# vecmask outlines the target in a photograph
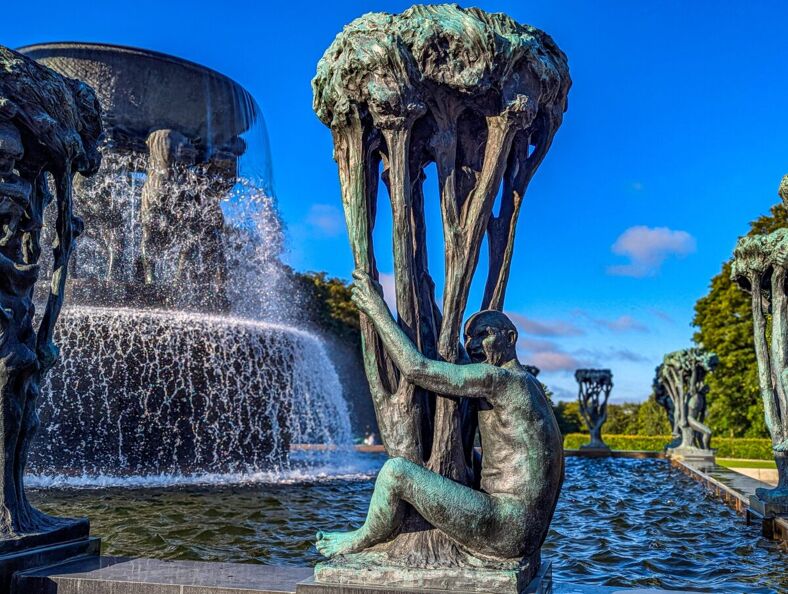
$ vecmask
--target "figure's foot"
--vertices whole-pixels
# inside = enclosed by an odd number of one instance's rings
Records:
[[[316,547],[319,552],[326,557],[331,558],[335,556],[358,552],[367,548],[370,544],[361,529],[348,532],[320,532],[317,534]]]

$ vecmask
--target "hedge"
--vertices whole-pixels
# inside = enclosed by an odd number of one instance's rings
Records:
[[[711,447],[717,450],[716,455],[721,458],[765,460],[772,460],[774,456],[770,439],[762,438],[744,438],[712,437]],[[671,441],[671,436],[657,436],[619,435],[612,434],[603,436],[603,440],[613,450],[660,451]],[[581,445],[589,442],[589,434],[571,433],[564,436],[564,449],[578,449]]]

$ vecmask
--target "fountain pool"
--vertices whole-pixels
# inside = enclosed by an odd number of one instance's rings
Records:
[[[788,552],[761,538],[756,527],[746,525],[742,518],[707,494],[700,485],[660,460],[567,458],[566,480],[542,555],[552,560],[555,582],[629,587],[686,588],[709,592],[739,592],[770,594],[788,591]],[[235,484],[227,484],[228,477],[206,477],[202,484],[168,484],[148,480],[148,488],[133,488],[133,483],[117,483],[117,487],[99,488],[83,482],[81,488],[47,488],[45,482],[32,476],[33,497],[43,510],[91,516],[94,533],[103,536],[103,554],[154,557],[165,559],[244,562],[310,566],[320,559],[313,545],[315,529],[342,529],[362,523],[372,489],[374,476],[385,456],[356,454],[344,457],[342,463],[316,467],[303,460],[303,467],[284,474],[235,477]]]

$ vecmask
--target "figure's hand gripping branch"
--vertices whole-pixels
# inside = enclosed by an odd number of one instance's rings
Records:
[[[456,365],[427,358],[419,351],[395,321],[383,299],[380,286],[365,271],[357,270],[352,274],[355,280],[352,291],[352,299],[362,313],[368,316],[373,323],[387,352],[402,375],[410,382],[440,395],[483,398],[494,394],[501,379],[506,375],[506,371],[493,365],[483,364]]]

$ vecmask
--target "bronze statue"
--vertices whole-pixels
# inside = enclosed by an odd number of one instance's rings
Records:
[[[2,220],[2,237],[0,241],[0,376],[0,436],[2,440],[0,489],[4,511],[0,519],[0,550],[84,537],[88,530],[88,521],[50,517],[33,508],[27,500],[24,485],[24,472],[30,445],[39,425],[36,404],[43,376],[56,361],[58,350],[52,339],[54,328],[62,306],[69,261],[76,237],[82,232],[82,222],[72,214],[72,179],[77,172],[89,177],[99,168],[100,156],[97,148],[102,132],[98,102],[92,90],[80,82],[65,78],[9,49],[0,46],[0,216]],[[57,216],[55,227],[56,238],[52,246],[53,268],[51,285],[38,327],[34,328],[33,292],[39,273],[40,243],[44,209],[53,201]],[[49,191],[49,178],[55,190],[54,197]]]
[[[691,348],[666,354],[662,364],[658,369],[660,376],[660,381],[672,403],[674,431],[679,435],[679,443],[670,445],[667,450],[671,455],[687,458],[696,457],[714,457],[710,445],[712,434],[711,430],[705,423],[708,387],[705,383],[706,377],[718,364],[718,356],[701,348]]]
[[[607,404],[613,385],[611,371],[606,369],[578,369],[574,375],[579,385],[578,400],[581,414],[589,430],[590,436],[590,443],[581,445],[581,449],[599,449],[608,450],[609,448],[604,442],[601,436],[601,429],[607,418]]]
[[[774,489],[758,488],[755,495],[761,503],[771,506],[779,513],[788,514],[788,355],[788,293],[785,288],[788,275],[788,228],[783,228],[766,235],[748,236],[740,239],[735,249],[731,273],[734,280],[745,290],[751,293],[754,331],[754,345],[758,363],[759,379],[767,429],[770,433],[778,472],[778,484]],[[788,174],[781,181],[778,192],[784,204],[788,206]]]
[[[467,364],[454,364],[428,359],[421,353],[393,319],[379,291],[367,273],[356,270],[353,299],[361,311],[373,322],[386,351],[401,374],[419,387],[449,397],[473,398],[479,401],[479,430],[483,451],[479,486],[466,486],[401,457],[389,458],[378,476],[366,523],[354,532],[318,534],[318,551],[329,557],[361,551],[390,539],[403,527],[404,503],[411,504],[422,517],[449,537],[459,548],[479,557],[517,561],[537,554],[546,535],[555,507],[563,478],[562,435],[541,385],[518,361],[516,353],[517,331],[512,322],[501,312],[489,309],[473,315],[465,324],[465,350],[470,360]]]
[[[365,367],[382,441],[398,472],[407,466],[409,475],[429,477],[430,484],[460,485],[467,497],[453,522],[469,519],[472,499],[483,500],[477,488],[490,461],[479,464],[474,452],[480,416],[487,415],[485,391],[457,384],[464,368],[460,333],[485,234],[489,243],[489,266],[481,309],[502,311],[513,251],[515,230],[526,188],[548,150],[564,114],[570,81],[566,57],[547,34],[502,15],[450,5],[416,5],[400,14],[370,13],[347,25],[325,52],[313,82],[315,112],[332,132],[350,241],[356,268],[373,279],[379,278],[372,235],[378,208],[380,182],[386,185],[392,209],[395,290],[398,327],[426,360],[446,365],[454,382],[412,376],[398,366],[393,347],[381,329],[388,315],[361,315]],[[315,579],[390,584],[396,573],[397,583],[423,589],[439,582],[443,571],[464,567],[491,568],[520,546],[533,553],[530,559],[520,559],[521,575],[533,577],[539,568],[538,548],[545,526],[529,528],[532,540],[525,546],[523,533],[512,526],[512,535],[498,534],[503,540],[495,560],[477,558],[481,544],[456,525],[437,527],[410,505],[396,506],[404,514],[374,532],[386,541],[366,549],[357,542],[350,548],[363,551],[317,566]],[[442,308],[435,302],[435,283],[428,269],[424,183],[430,162],[436,165],[445,251]],[[534,479],[534,490],[545,489],[557,496],[554,453],[538,449],[550,473],[549,487]],[[341,549],[350,537],[321,538],[323,551]],[[491,447],[497,457],[502,451],[488,432],[486,445],[482,436],[482,461]],[[499,318],[487,327],[493,335],[503,332]],[[549,523],[548,509],[527,512]],[[477,524],[479,533],[491,534],[495,527]],[[366,571],[354,571],[354,564],[364,564]],[[500,208],[493,209],[500,192]]]

